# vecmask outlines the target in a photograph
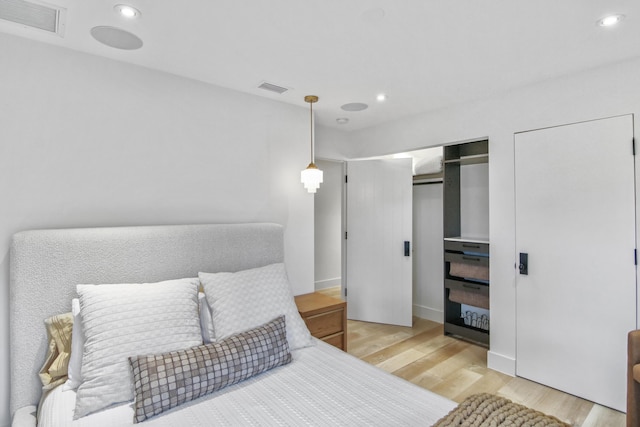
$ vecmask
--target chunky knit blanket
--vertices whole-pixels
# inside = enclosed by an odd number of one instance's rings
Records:
[[[485,393],[469,396],[446,416],[438,421],[433,427],[533,427],[569,427],[569,425],[556,418],[512,402],[508,399]]]

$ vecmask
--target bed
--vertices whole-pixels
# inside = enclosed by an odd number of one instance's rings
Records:
[[[133,425],[138,408],[132,400],[116,404],[73,419],[76,400],[83,391],[82,385],[76,390],[64,390],[62,384],[47,391],[42,401],[42,384],[38,374],[50,346],[43,319],[71,311],[72,300],[79,297],[86,312],[83,325],[91,330],[92,317],[88,293],[105,287],[97,284],[133,284],[122,288],[109,288],[125,295],[138,284],[154,284],[154,290],[166,285],[155,284],[197,277],[199,272],[208,272],[199,279],[208,291],[211,277],[240,277],[247,272],[260,271],[284,264],[283,228],[275,223],[131,227],[27,231],[15,234],[11,242],[10,262],[11,411],[14,426],[98,426]],[[138,424],[153,426],[189,425],[431,425],[457,406],[453,402],[378,369],[318,340],[311,338],[307,344],[291,347],[289,359],[284,363],[150,417]],[[217,333],[224,330],[227,319],[218,317],[212,321]],[[283,316],[255,329],[260,331],[275,322],[284,328]],[[291,344],[290,330],[282,329],[276,342],[280,343],[285,335]],[[222,345],[238,336],[234,334],[218,341]],[[269,306],[269,297],[261,297],[266,311]],[[188,350],[174,349],[165,354],[179,354]],[[292,317],[287,314],[285,327],[290,328]],[[195,348],[208,347],[200,341]],[[88,335],[85,350],[93,338]],[[241,316],[240,322],[254,313]],[[253,292],[245,292],[248,301]],[[86,349],[83,363],[88,363]]]

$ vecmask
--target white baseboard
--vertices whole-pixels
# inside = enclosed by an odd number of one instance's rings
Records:
[[[336,278],[328,279],[316,281],[314,283],[315,290],[325,289],[340,286],[342,281],[340,276]]]
[[[488,368],[498,371],[511,376],[516,376],[516,362],[515,358],[505,356],[488,350],[487,355],[487,364]]]
[[[413,304],[413,315],[418,317],[440,323],[443,323],[444,319],[444,314],[442,310],[438,310],[424,306]]]

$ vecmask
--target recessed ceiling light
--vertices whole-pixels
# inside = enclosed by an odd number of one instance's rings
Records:
[[[388,97],[384,94],[382,93],[377,95],[376,99],[381,102],[386,100],[387,98]]]
[[[341,117],[336,119],[336,122],[341,125],[347,124],[349,121],[349,119],[347,118]]]
[[[364,110],[368,108],[368,105],[363,103],[348,103],[341,106],[341,108],[345,111],[360,111]]]
[[[114,8],[118,14],[128,19],[135,19],[141,16],[141,12],[137,9],[131,6],[122,4],[117,4],[119,5],[114,6]]]
[[[625,16],[623,15],[609,15],[597,21],[597,22],[599,26],[608,27],[613,26],[617,24],[623,20]]]

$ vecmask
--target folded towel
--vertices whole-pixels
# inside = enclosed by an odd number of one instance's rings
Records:
[[[485,266],[480,266],[467,264],[463,263],[451,262],[450,265],[449,274],[453,276],[470,279],[489,281],[489,267]]]
[[[463,304],[486,309],[489,309],[489,296],[487,295],[475,292],[462,290],[458,289],[450,289],[449,294],[449,300],[456,303]]]
[[[414,175],[433,174],[442,172],[443,166],[443,156],[441,151],[436,154],[432,154],[420,159],[415,162],[414,171]]]

